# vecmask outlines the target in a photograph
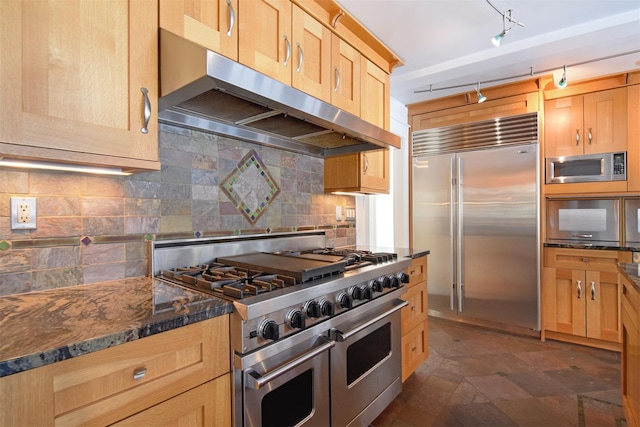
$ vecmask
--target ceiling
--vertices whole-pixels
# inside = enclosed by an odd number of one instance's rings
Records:
[[[505,37],[500,47],[494,47],[490,39],[503,30],[502,16],[485,0],[338,0],[341,5],[398,55],[405,64],[394,69],[391,79],[391,96],[405,105],[458,93],[475,91],[474,85],[479,81],[482,88],[530,78],[532,67],[534,76],[556,72],[561,75],[563,65],[567,65],[568,82],[640,68],[640,0],[489,0],[502,13],[512,9],[511,17],[526,26],[514,26]],[[572,65],[621,54],[627,52],[635,52],[624,56],[577,65]],[[458,85],[466,86],[452,89],[440,89]],[[523,74],[523,77],[505,79]],[[491,83],[487,82],[496,79],[504,79]]]

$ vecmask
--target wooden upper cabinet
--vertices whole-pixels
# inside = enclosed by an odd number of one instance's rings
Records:
[[[310,15],[303,11],[300,7],[293,5],[292,54],[293,61],[291,65],[292,77],[292,86],[306,93],[326,102],[331,102],[331,31]]]
[[[334,34],[332,37],[332,94],[331,103],[335,106],[359,117],[361,109],[361,54],[354,48]]]
[[[361,118],[389,131],[390,127],[390,76],[370,61],[365,59],[361,65]]]
[[[385,149],[328,157],[324,159],[324,191],[327,193],[336,191],[370,193],[388,194],[390,190],[390,155],[388,149]]]
[[[627,151],[627,87],[619,88],[549,100],[545,102],[545,157],[551,157],[623,151]]]
[[[239,62],[268,76],[286,84],[291,85],[291,66],[293,59],[292,30],[292,5],[289,0],[239,0],[238,20],[239,26]]]
[[[154,110],[157,106],[158,70],[157,24],[158,4],[152,1],[66,2],[45,2],[0,0],[0,100],[0,154],[42,158],[79,163],[149,169],[158,169],[158,129]],[[145,90],[149,100],[145,109]],[[145,119],[145,110],[152,112]]]
[[[237,20],[238,8],[238,0],[159,0],[160,27],[185,38],[231,59],[238,61],[238,24]]]

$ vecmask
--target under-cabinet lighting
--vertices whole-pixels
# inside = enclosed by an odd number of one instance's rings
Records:
[[[112,168],[89,166],[74,165],[61,163],[46,162],[38,161],[14,159],[0,158],[0,167],[7,167],[29,169],[33,169],[53,171],[59,171],[94,174],[107,175],[115,175],[122,176],[131,175],[131,173],[122,171],[120,168]]]

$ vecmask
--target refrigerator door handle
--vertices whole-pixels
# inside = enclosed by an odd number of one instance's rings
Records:
[[[457,208],[456,216],[457,224],[457,252],[456,261],[457,275],[458,293],[457,297],[458,307],[458,313],[461,313],[463,310],[464,290],[462,270],[463,261],[462,254],[462,241],[463,231],[462,227],[463,209],[463,205],[462,188],[463,184],[462,179],[462,158],[457,156],[456,181],[457,196],[456,194]]]
[[[456,228],[455,218],[456,218],[455,196],[456,180],[455,176],[456,166],[456,155],[450,158],[450,194],[449,198],[450,204],[450,225],[450,237],[451,261],[450,265],[452,284],[450,291],[450,308],[452,312],[456,311],[457,294],[456,289],[457,278],[456,275],[456,246],[455,242]]]

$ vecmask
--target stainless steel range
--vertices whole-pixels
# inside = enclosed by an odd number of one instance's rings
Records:
[[[398,297],[404,293],[411,260],[393,253],[326,249],[324,231],[242,236],[232,238],[161,241],[152,243],[152,276],[233,301],[235,310],[231,317],[231,341],[234,377],[233,384],[234,426],[326,426],[369,425],[401,391],[400,309],[408,304]]]

